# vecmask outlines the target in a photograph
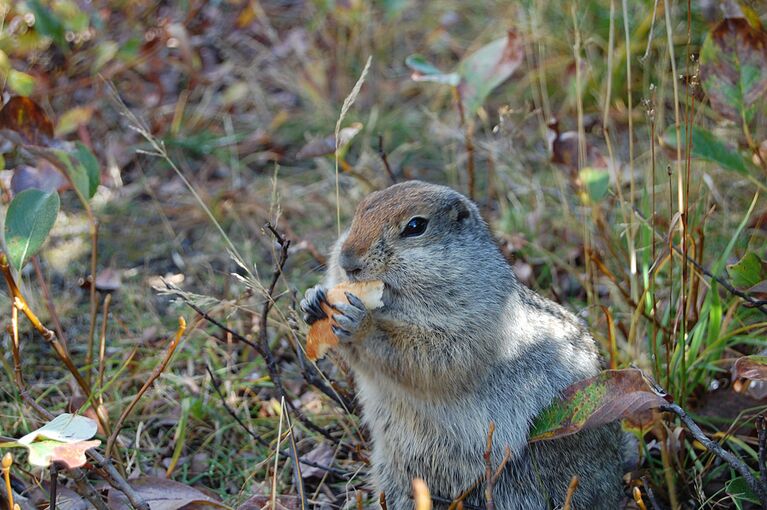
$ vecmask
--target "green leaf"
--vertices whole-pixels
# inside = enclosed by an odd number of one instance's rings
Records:
[[[9,261],[15,269],[20,270],[26,261],[38,251],[46,239],[56,220],[60,205],[59,196],[55,191],[47,192],[35,189],[27,189],[15,196],[8,207],[5,224],[5,240]]]
[[[603,199],[607,194],[609,187],[609,173],[606,169],[602,169],[589,167],[585,167],[579,171],[580,180],[588,195],[591,202],[596,203]]]
[[[73,155],[66,151],[58,149],[54,149],[53,151],[59,160],[64,166],[67,174],[72,182],[76,190],[83,200],[88,200],[90,197],[90,178],[87,170],[84,165],[80,163],[78,159]]]
[[[457,86],[460,82],[461,77],[456,73],[445,73],[428,61],[421,55],[415,54],[407,57],[405,63],[413,72],[411,77],[414,81],[425,82],[433,82],[453,86]]]
[[[484,103],[486,99],[492,91],[506,80],[520,66],[524,59],[524,47],[520,38],[516,33],[509,31],[507,35],[484,46],[464,59],[460,64],[457,71],[461,78],[459,90],[467,114],[474,114]]]
[[[78,106],[67,111],[60,115],[55,127],[55,136],[58,138],[65,136],[77,130],[80,126],[85,125],[89,122],[92,116],[94,109],[88,106]]]
[[[96,54],[91,67],[91,73],[96,74],[117,55],[120,48],[119,44],[113,41],[105,41],[96,45]]]
[[[31,95],[34,91],[36,81],[34,77],[26,73],[12,69],[8,72],[7,85],[11,90],[20,96],[26,97]]]
[[[96,193],[100,180],[100,166],[98,161],[92,152],[83,144],[77,141],[76,146],[75,156],[79,162],[84,168],[88,177],[89,186],[88,187],[88,198],[92,198]]]
[[[530,442],[554,439],[570,435],[582,430],[600,426],[613,421],[637,415],[666,403],[664,397],[658,394],[648,382],[643,373],[639,369],[606,370],[596,376],[576,383],[565,389],[560,397],[536,417],[530,431]]]
[[[12,68],[9,57],[4,50],[0,50],[0,78],[4,78],[9,73]]]
[[[730,480],[726,483],[725,488],[726,493],[731,496],[736,503],[749,502],[755,504],[759,504],[760,502],[757,496],[752,491],[743,477],[738,477]],[[737,505],[741,507],[743,506]]]
[[[701,79],[703,87],[708,95],[713,109],[728,119],[738,122],[750,122],[758,108],[758,101],[767,90],[767,34],[760,28],[751,26],[745,18],[730,17],[723,20],[708,34],[701,50]]]
[[[43,36],[49,37],[61,48],[67,47],[67,43],[65,37],[65,29],[63,25],[51,11],[45,7],[37,0],[27,0],[27,4],[34,15],[35,19],[34,29]]]
[[[756,169],[749,159],[719,140],[716,136],[706,129],[693,125],[691,133],[691,140],[692,144],[691,157],[717,163],[724,168],[745,175],[749,175]],[[663,143],[671,149],[676,151],[676,131],[674,126],[670,126],[665,130]],[[685,126],[681,126],[680,131],[680,136],[683,146],[683,156],[687,138]]]
[[[759,256],[752,252],[747,252],[737,263],[727,266],[727,269],[733,284],[736,288],[746,289],[750,288],[758,284],[767,278],[767,264],[759,258]]]

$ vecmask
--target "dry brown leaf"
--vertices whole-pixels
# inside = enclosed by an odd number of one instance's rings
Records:
[[[152,477],[142,477],[128,482],[132,487],[150,506],[151,510],[178,510],[184,508],[188,510],[207,508],[230,508],[208,496],[196,488],[171,480]],[[109,490],[108,505],[111,510],[129,510],[131,507],[126,497],[119,490]]]
[[[35,145],[47,145],[54,134],[53,124],[44,111],[37,103],[26,97],[12,96],[0,111],[0,129],[8,129],[16,132],[23,138],[24,142]]]

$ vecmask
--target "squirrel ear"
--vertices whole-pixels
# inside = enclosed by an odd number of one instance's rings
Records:
[[[470,217],[470,211],[467,205],[463,199],[457,198],[454,202],[451,209],[451,214],[457,222],[461,223],[466,220]]]

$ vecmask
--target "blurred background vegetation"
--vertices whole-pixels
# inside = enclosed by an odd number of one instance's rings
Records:
[[[170,363],[128,417],[118,439],[116,460],[125,474],[161,476],[198,487],[234,507],[260,508],[269,503],[273,481],[283,507],[299,508],[291,461],[274,455],[283,408],[261,354],[200,317],[185,300],[250,340],[267,339],[291,403],[328,435],[293,417],[296,452],[334,472],[303,466],[303,490],[316,508],[373,507],[377,497],[364,486],[368,442],[355,417],[305,381],[301,342],[305,329],[295,301],[321,278],[325,256],[341,225],[348,223],[360,198],[395,181],[416,178],[449,185],[474,197],[498,237],[501,248],[523,282],[579,314],[591,327],[607,366],[644,368],[700,422],[706,433],[758,469],[755,419],[767,409],[765,383],[731,370],[734,359],[766,350],[767,233],[767,100],[767,5],[760,1],[545,0],[507,1],[322,0],[134,1],[20,0],[0,3],[0,66],[5,104],[13,96],[30,97],[52,123],[46,141],[1,137],[3,201],[31,186],[59,188],[62,208],[43,250],[18,271],[17,279],[30,307],[61,337],[80,372],[93,375],[105,415],[114,423],[164,357],[180,315],[190,324]],[[660,417],[637,431],[637,466],[626,475],[626,491],[653,492],[657,508],[750,508],[755,500],[729,466],[714,459],[672,417]],[[21,325],[22,370],[32,396],[53,414],[83,405],[82,389],[33,328]],[[39,425],[17,392],[9,333],[4,328],[0,378],[0,436],[17,437]],[[58,150],[78,142],[97,159],[100,184],[85,201],[37,145]],[[268,321],[261,322],[264,298],[281,251],[266,222],[291,241]],[[345,128],[336,181],[334,134],[342,105],[370,58],[371,64],[359,94],[339,127]],[[336,359],[318,364],[342,395],[352,395],[351,377]],[[98,222],[95,292],[91,293],[92,233]],[[19,482],[33,488],[40,472],[15,471]],[[89,354],[90,337],[106,345],[102,362]],[[3,326],[10,325],[10,300],[0,297]],[[468,90],[478,74],[488,90]]]

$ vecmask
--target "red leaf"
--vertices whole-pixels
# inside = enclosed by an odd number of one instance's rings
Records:
[[[54,134],[53,124],[40,106],[28,97],[12,96],[0,111],[0,129],[8,129],[14,131],[20,135],[25,143],[36,145],[47,145],[50,141]]]

